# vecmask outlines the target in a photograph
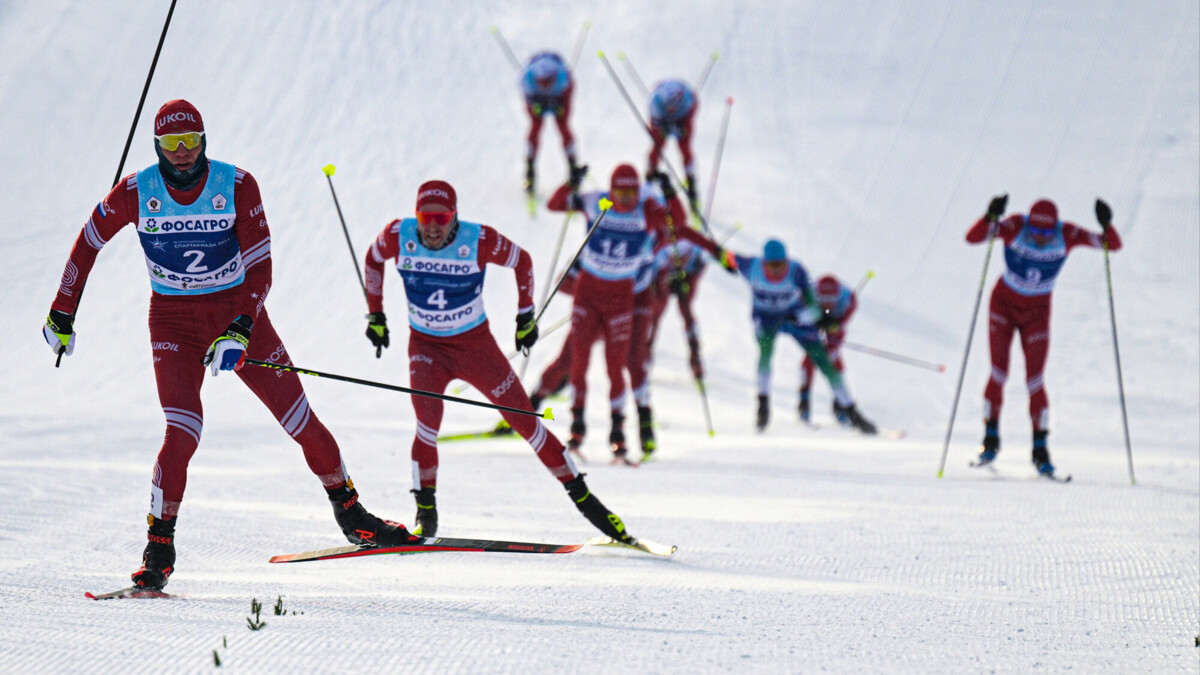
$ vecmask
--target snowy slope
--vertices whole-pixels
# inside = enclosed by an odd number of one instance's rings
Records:
[[[749,254],[776,236],[815,274],[833,272],[852,283],[872,269],[850,340],[948,366],[941,375],[850,351],[848,381],[866,415],[909,436],[897,442],[802,428],[794,418],[797,348],[784,343],[775,360],[774,421],[766,434],[753,434],[754,350],[746,285],[714,268],[703,279],[700,313],[716,437],[707,437],[675,310],[663,324],[654,383],[663,459],[634,471],[589,464],[589,485],[641,535],[681,546],[670,562],[596,550],[548,559],[466,553],[273,567],[269,555],[340,543],[322,494],[293,445],[251,395],[228,374],[205,385],[206,436],[193,462],[178,538],[177,602],[85,603],[82,592],[120,587],[139,558],[149,475],[162,433],[145,325],[148,291],[136,236],[126,231],[103,249],[78,315],[78,350],[57,369],[38,332],[79,226],[111,183],[169,2],[0,2],[0,193],[8,197],[0,234],[0,321],[10,346],[0,383],[0,663],[12,671],[193,672],[211,667],[214,648],[227,667],[245,671],[325,670],[666,672],[975,671],[1196,672],[1200,608],[1200,6],[1195,2],[656,2],[239,3],[179,1],[124,172],[153,163],[149,117],[165,99],[187,97],[204,113],[211,157],[237,163],[259,179],[271,225],[276,284],[267,305],[298,366],[406,384],[403,330],[380,361],[363,338],[362,300],[321,166],[336,164],[334,181],[358,256],[388,220],[410,212],[417,184],[437,176],[456,185],[463,216],[490,223],[531,251],[544,284],[561,216],[527,217],[519,191],[525,122],[514,73],[487,31],[497,25],[521,57],[546,47],[569,52],[584,20],[594,21],[579,66],[574,124],[581,153],[601,185],[617,161],[644,164],[648,143],[595,53],[626,54],[648,83],[670,75],[695,79],[714,50],[721,55],[704,90],[697,134],[702,194],[706,194],[726,95],[735,99],[712,217],[719,230],[745,223],[729,247]],[[992,195],[1007,191],[1016,211],[1047,195],[1065,218],[1094,229],[1094,198],[1110,201],[1127,248],[1110,259],[1137,485],[1128,485],[1103,254],[1077,250],[1059,278],[1048,369],[1053,458],[1076,479],[1069,487],[1033,480],[1020,351],[1014,356],[997,475],[969,470],[988,370],[985,320],[976,329],[944,479],[935,478],[985,254],[961,238]],[[439,490],[444,535],[577,542],[592,533],[522,442],[444,445]],[[408,454],[415,421],[404,396],[332,382],[305,381],[311,405],[336,436],[369,509],[405,521],[412,515]],[[508,348],[516,296],[510,273],[494,269],[485,295],[496,336]],[[543,130],[542,192],[566,175],[556,131]],[[251,597],[270,605],[278,595],[295,615],[271,617],[259,633],[245,627]],[[495,417],[468,407],[447,407],[445,431],[489,427]],[[608,423],[594,394],[587,452],[599,458]],[[557,353],[562,331],[538,343],[528,380]],[[398,317],[402,287],[391,273],[384,293]],[[816,385],[818,413],[828,410],[828,388]],[[986,293],[1004,264],[993,252]],[[553,321],[570,310],[564,298],[546,314]]]

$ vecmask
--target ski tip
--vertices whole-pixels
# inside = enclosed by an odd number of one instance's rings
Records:
[[[336,168],[332,163],[327,165],[322,168],[324,175],[329,176],[334,175]]]
[[[606,198],[601,198],[598,203],[602,210],[606,211],[612,208],[613,203],[610,199]]]
[[[544,419],[553,420],[555,419],[552,408],[546,408],[544,412],[542,413],[541,417]]]

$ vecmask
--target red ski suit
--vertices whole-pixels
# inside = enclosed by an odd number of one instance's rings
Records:
[[[270,235],[258,185],[251,174],[237,168],[234,195],[236,211],[234,227],[246,274],[241,285],[203,295],[168,295],[152,292],[149,311],[149,325],[158,393],[166,420],[166,433],[152,474],[152,512],[156,517],[170,519],[178,513],[186,485],[188,463],[198,446],[204,425],[200,393],[206,368],[201,361],[213,340],[224,333],[231,321],[241,313],[254,320],[246,357],[290,366],[290,359],[263,306],[272,281]],[[347,480],[337,443],[309,407],[297,374],[247,366],[236,373],[272,413],[288,434],[300,445],[308,466],[326,488],[340,487]],[[81,292],[101,248],[124,227],[139,220],[138,174],[129,174],[96,207],[75,242],[52,308],[73,315]],[[188,192],[167,186],[170,195],[178,204],[192,204],[204,190],[207,178]]]
[[[408,349],[411,388],[442,394],[451,380],[462,379],[478,389],[491,403],[532,411],[530,400],[508,361],[496,343],[486,317],[480,324],[454,335],[435,335],[411,325]],[[467,233],[460,229],[441,249],[456,249],[476,244],[476,262],[480,271],[489,263],[514,269],[517,280],[519,311],[532,310],[534,285],[532,261],[528,253],[489,226],[481,225],[477,242],[466,242]],[[414,488],[436,487],[438,463],[437,439],[444,408],[443,400],[414,394],[411,398],[417,422],[416,434],[411,447]],[[382,280],[386,261],[407,255],[420,256],[423,245],[413,240],[401,241],[401,220],[394,220],[379,234],[366,256],[365,267],[369,312],[383,312]],[[538,417],[501,411],[503,417],[513,429],[530,443],[538,458],[559,481],[565,483],[579,475],[560,440],[547,430]],[[411,312],[414,305],[414,278],[419,272],[398,268],[403,278]]]
[[[626,389],[624,371],[629,365],[634,319],[634,280],[631,272],[627,278],[611,279],[600,278],[586,269],[581,270],[576,284],[572,323],[568,338],[572,357],[570,381],[574,390],[572,408],[577,410],[585,408],[587,389],[586,377],[592,344],[599,339],[604,339],[606,364],[610,382],[609,403],[611,411],[618,414],[623,411]],[[669,202],[672,222],[681,226],[668,227],[667,209],[653,198],[644,196],[641,205],[643,210],[642,231],[655,234],[658,242],[672,242],[677,237],[691,241],[715,254],[717,247],[709,240],[685,226],[686,214],[679,200],[673,197]],[[591,202],[604,195],[597,193],[572,197],[569,186],[563,184],[546,204],[551,211],[584,210],[585,201]],[[605,222],[601,221],[589,244],[605,241]],[[627,257],[639,256],[639,245],[628,247]]]
[[[989,304],[989,339],[991,358],[991,375],[985,389],[985,420],[998,421],[1003,402],[1003,387],[1007,380],[1010,352],[1014,331],[1019,331],[1026,364],[1026,382],[1030,398],[1029,411],[1035,432],[1048,428],[1049,404],[1043,381],[1043,372],[1049,348],[1051,296],[1058,272],[1070,251],[1077,246],[1100,248],[1106,243],[1109,251],[1121,250],[1122,243],[1116,229],[1110,225],[1105,234],[1095,234],[1068,222],[1060,222],[1052,240],[1045,244],[1035,244],[1026,233],[1027,216],[1015,214],[998,222],[996,236],[1004,241],[1006,270],[994,287]],[[981,217],[967,232],[966,241],[975,245],[988,240],[989,222]]]

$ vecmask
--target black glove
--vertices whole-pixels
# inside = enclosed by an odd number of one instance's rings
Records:
[[[74,315],[55,310],[50,310],[43,328],[43,336],[47,343],[56,354],[71,356],[73,352],[75,337],[73,330],[73,323]]]
[[[1110,207],[1106,202],[1101,199],[1097,199],[1095,203],[1095,211],[1098,222],[1105,231],[1111,226],[1112,216],[1112,212]]]
[[[581,185],[588,172],[588,165],[582,165],[571,168],[568,184],[572,192],[578,192]]]
[[[648,179],[658,184],[662,192],[664,199],[668,201],[675,197],[676,192],[668,175],[661,171],[655,171],[649,175]]]
[[[829,331],[832,330],[836,330],[839,324],[838,320],[834,317],[831,310],[827,309],[822,309],[822,314],[821,318],[817,320],[816,325],[823,330]]]
[[[993,197],[989,204],[986,217],[989,222],[996,222],[1005,212],[1008,198],[1008,194]]]
[[[382,349],[390,346],[390,335],[386,323],[386,316],[384,312],[367,313],[368,326],[365,335],[376,348],[378,358]]]
[[[515,345],[517,349],[527,356],[531,347],[535,344],[539,336],[539,333],[534,312],[532,310],[517,314],[516,321]]]

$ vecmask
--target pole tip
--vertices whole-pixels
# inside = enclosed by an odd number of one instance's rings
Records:
[[[552,408],[546,408],[544,412],[542,413],[541,417],[544,419],[553,420],[555,419]]]
[[[942,364],[939,364],[938,367],[937,371],[940,372],[945,372],[946,368],[946,366]]]
[[[727,105],[731,106],[734,102],[734,98],[731,96],[727,96],[725,101]]]
[[[943,476],[943,471],[941,470],[939,470],[937,474],[937,476],[940,480]]]
[[[625,56],[624,52],[617,52],[616,55],[617,60],[624,61],[626,57]]]
[[[715,430],[709,430],[708,432],[708,436],[711,437],[715,437]]]
[[[713,61],[717,61],[720,57],[720,56],[719,52],[714,51],[712,54],[712,59]]]
[[[488,27],[489,33],[490,33],[494,35],[498,32],[498,28],[494,25]]]
[[[612,207],[613,203],[610,199],[606,198],[601,198],[598,203],[602,211],[607,211]]]
[[[336,168],[334,164],[329,164],[322,168],[324,174],[327,176],[331,176],[334,175]]]
[[[866,274],[866,275],[868,279],[872,278],[876,275],[875,274],[873,270],[868,270]]]
[[[592,27],[593,23],[590,19],[589,20],[585,20],[583,24],[584,28],[588,28]]]

